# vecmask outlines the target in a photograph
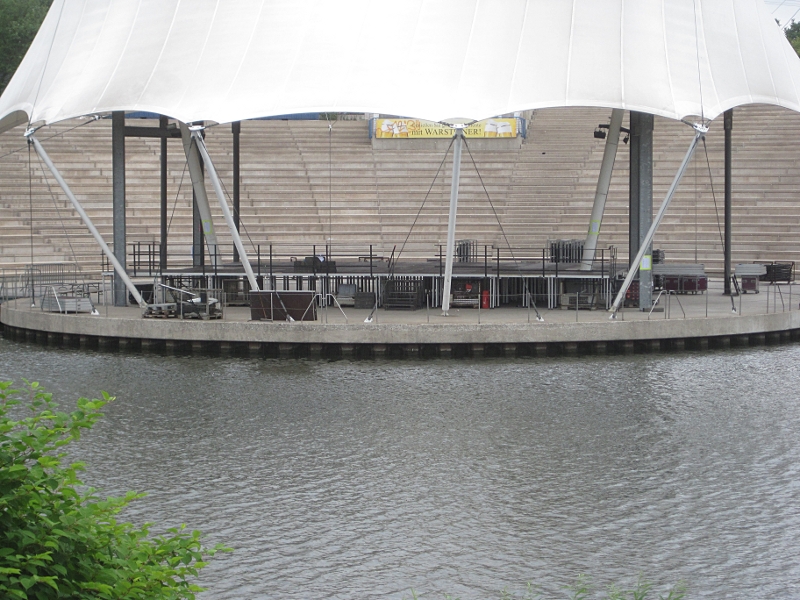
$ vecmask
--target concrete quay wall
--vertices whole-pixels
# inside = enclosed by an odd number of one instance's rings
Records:
[[[230,354],[247,356],[336,358],[344,356],[364,357],[386,356],[399,358],[449,356],[460,357],[545,356],[647,352],[751,346],[800,340],[800,311],[732,317],[614,321],[575,323],[371,323],[338,324],[235,321],[209,321],[102,317],[85,315],[63,315],[4,305],[0,313],[5,337],[60,346],[186,353]]]

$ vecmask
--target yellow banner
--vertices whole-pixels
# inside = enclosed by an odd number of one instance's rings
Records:
[[[410,138],[414,139],[433,138],[451,138],[455,132],[453,128],[437,123],[415,119],[375,119],[375,138]],[[513,138],[517,136],[517,118],[494,118],[477,122],[463,129],[466,138]]]

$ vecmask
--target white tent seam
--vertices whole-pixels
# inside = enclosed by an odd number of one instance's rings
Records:
[[[675,94],[674,83],[672,77],[672,72],[669,57],[669,45],[667,37],[667,22],[665,12],[665,3],[662,3],[661,8],[661,18],[662,16],[661,28],[663,36],[664,54],[668,85],[670,90],[671,100],[671,105],[675,111],[677,108],[677,102]]]
[[[208,25],[203,45],[199,53],[190,78],[191,81],[196,81],[198,75],[198,71],[205,55],[208,42],[213,30],[219,6],[220,0],[217,0],[215,4],[213,14]],[[196,92],[200,87],[187,85],[184,89],[183,93],[177,102],[177,106],[181,106],[187,94],[191,91]]]
[[[575,6],[577,0],[572,0],[572,10],[570,18],[570,25],[569,38],[567,42],[568,47],[568,51],[566,75],[564,91],[564,100],[566,106],[570,104],[569,92],[570,88],[571,68],[573,49],[575,18],[576,11]]]
[[[625,82],[624,63],[625,65],[624,54],[625,45],[624,43],[625,5],[625,0],[620,0],[620,28],[619,33],[620,49],[619,53],[620,67],[620,82],[621,96],[625,98]]]
[[[517,45],[517,51],[515,56],[514,67],[512,73],[511,81],[507,98],[507,104],[511,105],[515,89],[518,70],[520,59],[521,49],[524,39],[524,33],[526,29],[528,15],[529,3],[526,3],[522,21],[520,38]]]
[[[59,26],[66,0],[62,0],[61,6],[59,10],[59,14],[54,27],[53,34],[43,67],[41,76],[38,81],[37,88],[34,98],[30,105],[31,107],[31,112],[28,121],[28,127],[30,127],[38,98],[47,72],[47,68],[55,40],[57,36]]]
[[[109,87],[114,80],[114,78],[125,56],[125,51],[129,45],[131,37],[135,29],[141,7],[142,0],[139,0],[137,4],[137,8],[133,19],[129,27],[127,38],[120,52],[116,63],[103,89],[98,96],[98,102],[102,102],[102,99],[105,95]]]
[[[137,98],[136,105],[140,104],[142,98],[147,92],[153,77],[160,66],[163,55],[171,36],[180,7],[181,0],[177,0],[168,31],[163,40],[159,54],[151,70],[150,74],[139,95]]]
[[[228,87],[223,96],[227,98],[236,84],[243,65],[247,59],[256,33],[258,24],[261,18],[266,0],[262,0],[258,14],[253,24],[249,38],[246,46],[239,61],[236,71]]]
[[[480,4],[480,0],[474,0],[474,4],[475,8],[470,28],[469,34],[467,38],[466,46],[462,61],[458,82],[459,93],[462,93],[462,86],[465,79],[467,64],[467,59],[469,55],[472,44],[475,27],[479,12],[478,7]],[[468,115],[452,115],[452,117],[465,117]]]

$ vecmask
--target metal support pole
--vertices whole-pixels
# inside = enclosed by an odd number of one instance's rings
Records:
[[[147,305],[118,260],[98,231],[82,207],[40,143],[33,134],[33,129],[26,134],[37,153],[53,175],[59,185],[76,210],[114,268],[115,272],[141,308],[145,308]]]
[[[201,158],[197,145],[192,143],[192,133],[186,124],[180,123],[183,144],[194,192],[196,209],[199,213],[202,229],[202,234],[205,239],[209,256],[215,266],[218,255],[217,248],[217,240],[213,225],[207,193],[205,188]],[[198,252],[202,255],[203,250],[202,246],[194,248],[194,252]]]
[[[444,284],[442,304],[442,314],[446,316],[449,312],[451,284],[453,264],[455,239],[455,232],[460,172],[463,138],[463,130],[461,126],[456,126],[453,161],[448,226],[448,230],[444,279]]]
[[[238,231],[234,223],[232,215],[224,195],[219,178],[202,137],[200,129],[194,129],[191,134],[195,143],[193,144],[199,151],[204,161],[213,185],[216,194],[225,220],[229,228],[234,244],[238,251],[243,266],[252,290],[256,292],[260,290]],[[216,268],[217,261],[215,256],[214,264]]]
[[[654,116],[650,114],[631,111],[630,118],[630,218],[629,243],[629,256],[631,260],[639,249],[652,222],[653,207],[652,190],[652,162]],[[651,246],[649,242],[644,253],[645,260],[639,272],[639,309],[649,310],[652,306]]]
[[[724,157],[725,168],[724,179],[724,290],[724,295],[731,295],[731,279],[732,273],[731,254],[732,232],[732,142],[733,108],[724,112],[724,134],[725,138]]]
[[[607,197],[609,189],[615,160],[619,143],[619,139],[624,112],[622,109],[613,109],[600,170],[592,212],[588,231],[584,246],[582,263],[580,269],[585,271],[591,270],[594,259]]]
[[[698,144],[708,130],[704,125],[694,124],[695,135],[662,204],[639,249],[638,253],[632,262],[625,279],[610,309],[612,313],[611,318],[615,318],[627,291],[635,275],[659,225],[673,197],[689,163],[694,155]]]
[[[113,193],[112,200],[113,238],[114,254],[122,269],[126,269],[126,245],[125,169],[125,112],[115,111],[112,115],[112,167]],[[124,284],[119,274],[115,273],[114,277],[113,292],[115,306],[126,306],[128,301]]]
[[[233,221],[236,231],[240,232],[240,144],[241,122],[237,121],[232,123],[233,145]],[[233,262],[239,262],[240,258],[238,248],[234,245],[233,258]]]
[[[167,269],[167,255],[168,219],[168,152],[167,138],[168,132],[168,118],[160,115],[159,124],[161,136],[160,157],[161,183],[160,230],[160,241],[159,266],[162,273]]]

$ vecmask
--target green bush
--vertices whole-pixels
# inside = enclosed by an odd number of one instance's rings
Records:
[[[149,524],[140,527],[116,521],[116,516],[128,503],[143,495],[131,492],[122,498],[99,499],[93,489],[78,491],[82,483],[77,477],[84,463],[62,464],[66,456],[65,446],[80,438],[81,431],[92,427],[103,415],[99,412],[112,398],[104,393],[102,400],[79,398],[76,410],[69,414],[58,412],[50,394],[43,391],[37,383],[29,383],[24,391],[11,389],[12,382],[0,382],[0,597],[28,599],[77,598],[115,599],[191,599],[202,589],[192,582],[208,558],[225,547],[206,548],[200,541],[200,532],[170,529],[166,535],[150,537]],[[15,421],[10,413],[20,414],[26,404],[30,414]]]

